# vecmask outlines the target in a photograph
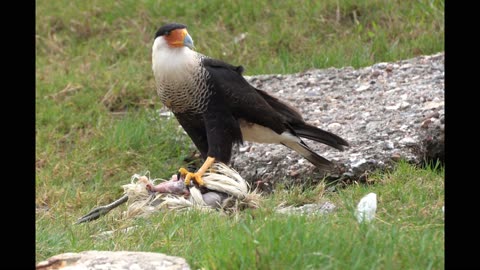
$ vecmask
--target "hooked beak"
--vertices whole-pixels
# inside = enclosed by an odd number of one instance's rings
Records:
[[[186,34],[183,41],[183,45],[191,49],[192,50],[194,50],[195,49],[192,38],[191,37],[188,33],[188,32],[185,31]]]

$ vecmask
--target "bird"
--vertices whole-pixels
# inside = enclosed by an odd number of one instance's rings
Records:
[[[177,23],[169,23],[157,28],[152,48],[152,66],[157,94],[162,102],[173,114],[199,151],[204,163],[195,173],[181,167],[178,174],[184,175],[186,186],[192,181],[200,186],[204,185],[202,177],[210,168],[214,162],[230,163],[233,147],[247,141],[259,143],[281,144],[293,150],[322,170],[330,170],[333,163],[315,152],[301,139],[304,138],[325,144],[341,151],[349,145],[347,141],[337,135],[307,123],[297,109],[276,97],[251,85],[243,76],[244,68],[202,54],[196,51],[193,40],[189,33],[185,24]]]

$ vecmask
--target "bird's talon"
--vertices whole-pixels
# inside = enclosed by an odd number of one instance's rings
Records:
[[[205,185],[203,180],[201,176],[197,174],[194,174],[194,179],[196,183],[200,186],[204,186]]]
[[[185,176],[185,180],[184,178],[185,184],[186,186],[190,186],[190,184],[192,180],[200,186],[204,186],[204,182],[201,176],[198,172],[196,173],[189,172],[188,170],[184,168],[180,168],[179,171],[180,174]]]
[[[190,172],[186,169],[182,167],[182,168],[179,169],[179,173],[182,175],[186,175],[192,173]]]
[[[185,176],[185,184],[187,187],[190,186],[191,179],[194,174],[190,172],[188,172]]]
[[[200,186],[204,186],[204,182],[202,178],[199,174],[189,172],[191,173],[186,174],[185,179],[185,184],[186,186],[190,186],[191,181],[192,181]]]

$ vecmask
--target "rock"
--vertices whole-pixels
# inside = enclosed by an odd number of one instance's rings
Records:
[[[423,104],[423,110],[428,110],[435,109],[441,107],[445,106],[444,105],[444,101],[443,100],[441,101],[433,101],[427,102]]]
[[[339,123],[332,123],[328,125],[328,129],[332,132],[336,132],[334,131],[341,129],[341,126],[343,126]]]
[[[421,140],[418,144],[419,149],[418,150],[417,155],[423,155],[423,158],[428,161],[435,160],[440,160],[443,164],[445,157],[445,147],[444,118],[444,114],[440,119],[436,118],[430,118],[431,122],[427,125],[423,125],[426,123],[421,123],[421,129],[419,133]]]
[[[391,155],[391,159],[394,161],[398,161],[397,162],[401,160],[401,155],[398,153],[394,153]]]
[[[370,89],[371,84],[370,86],[370,84],[366,84],[362,85],[355,90],[357,92],[362,92],[366,90]]]
[[[373,68],[380,69],[386,69],[388,65],[389,64],[385,62],[381,62],[376,64],[375,65],[374,63]]]
[[[45,261],[39,262],[36,266],[36,270],[47,270],[60,269],[77,270],[94,269],[125,270],[189,270],[190,268],[185,259],[180,257],[170,256],[161,253],[145,252],[117,251],[85,251],[78,253],[65,253],[53,256]]]
[[[390,150],[394,149],[394,145],[393,142],[389,141],[385,141],[384,146],[384,148],[382,149],[386,150]]]
[[[250,183],[259,179],[275,184],[281,182],[298,182],[305,178],[309,178],[311,183],[315,184],[325,177],[331,180],[338,179],[347,172],[352,175],[351,180],[358,181],[371,171],[389,169],[401,158],[411,163],[422,164],[426,161],[437,160],[444,162],[444,52],[430,56],[422,56],[407,60],[389,63],[379,63],[370,67],[355,69],[349,67],[307,71],[295,74],[246,76],[247,80],[253,85],[278,97],[297,108],[307,122],[341,136],[350,143],[350,147],[341,152],[322,144],[305,139],[306,143],[318,153],[336,164],[331,172],[322,172],[293,151],[280,145],[261,144],[246,142],[240,151],[234,149],[231,165]]]
[[[406,146],[411,145],[415,145],[416,141],[411,137],[405,137],[399,141],[399,143]]]
[[[311,204],[307,204],[297,207],[290,206],[286,207],[281,207],[276,210],[277,213],[286,214],[310,215],[326,214],[330,213],[334,211],[336,207],[335,205],[329,202],[325,202],[323,203]]]

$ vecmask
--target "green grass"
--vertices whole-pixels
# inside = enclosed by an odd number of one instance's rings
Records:
[[[76,217],[62,209],[58,215],[48,214],[37,215],[37,254],[40,258],[67,251],[80,251],[89,249],[106,250],[132,250],[160,252],[185,257],[193,269],[203,268],[208,269],[435,269],[443,269],[444,216],[442,210],[444,189],[443,170],[418,169],[403,162],[393,173],[375,175],[370,178],[375,184],[350,186],[335,193],[324,193],[324,186],[320,185],[304,192],[299,192],[300,186],[289,190],[279,188],[276,193],[264,201],[261,209],[249,210],[230,216],[225,216],[218,212],[208,213],[193,211],[182,213],[167,212],[157,214],[147,219],[119,221],[120,210],[115,210],[97,221],[77,226],[70,225]],[[338,206],[335,212],[326,216],[287,216],[275,213],[272,209],[284,202],[295,204],[321,202],[327,200]],[[370,192],[378,194],[378,207],[376,220],[370,224],[357,224],[354,215],[354,210],[360,198]],[[116,230],[134,225],[138,226],[136,230],[125,233],[118,231],[109,237],[91,237],[107,230]],[[84,213],[90,209],[83,208]]]
[[[37,262],[58,253],[91,249],[154,251],[185,257],[193,268],[218,269],[414,269],[443,269],[444,224],[441,209],[443,202],[443,170],[417,169],[402,163],[395,172],[374,174],[369,179],[375,184],[353,185],[334,193],[325,191],[323,186],[307,189],[278,187],[275,194],[266,198],[262,209],[246,211],[231,217],[215,213],[163,213],[146,220],[118,221],[118,211],[90,224],[72,226],[75,220],[97,205],[108,203],[122,195],[121,185],[127,183],[132,175],[150,170],[152,177],[167,178],[183,164],[183,158],[191,154],[193,148],[174,120],[155,116],[155,110],[162,108],[156,95],[151,67],[151,46],[154,33],[161,24],[173,21],[187,24],[199,52],[246,67],[246,75],[301,72],[307,69],[350,66],[359,67],[383,61],[391,61],[444,51],[443,1],[295,1],[164,1],[37,1],[36,30],[36,217]],[[327,217],[288,217],[276,214],[271,210],[282,202],[298,205],[322,200],[332,200],[338,207],[337,211]],[[370,192],[377,192],[379,200],[378,218],[372,226],[359,226],[353,217],[354,206],[362,196]],[[116,233],[110,238],[95,238],[90,236],[105,230],[117,229],[137,224],[139,229],[126,234]],[[237,43],[233,40],[245,32],[246,38]]]

